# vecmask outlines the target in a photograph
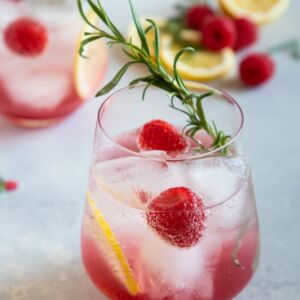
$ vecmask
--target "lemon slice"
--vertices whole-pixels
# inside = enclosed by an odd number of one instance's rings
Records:
[[[280,17],[285,11],[288,5],[289,0],[218,0],[222,8],[226,13],[235,18],[246,17],[252,19],[255,23],[259,24],[263,24],[268,23]]]
[[[184,80],[188,80],[203,81],[211,80],[223,77],[229,73],[233,68],[235,64],[235,55],[232,49],[227,48],[219,52],[214,52],[206,50],[197,51],[193,53],[187,53],[183,54],[178,62],[177,67],[180,74]],[[171,36],[166,36],[162,38],[161,49],[161,57],[167,69],[171,72],[173,68],[173,62],[176,55],[178,51],[182,49],[182,46],[172,42]]]
[[[97,207],[96,203],[92,196],[89,190],[86,194],[86,198],[91,210],[93,216],[97,223],[98,227],[98,232],[100,236],[99,240],[101,243],[101,248],[103,249],[105,244],[109,252],[107,255],[113,265],[113,269],[126,287],[128,291],[131,295],[136,295],[139,291],[138,285],[133,275],[127,260],[118,241],[113,232],[109,224],[105,219],[103,215]]]
[[[107,52],[107,48],[104,42],[99,39],[93,42],[86,45],[85,50],[83,54],[89,58],[84,58],[79,55],[78,51],[80,44],[84,37],[84,32],[92,32],[95,30],[86,24],[83,29],[78,39],[74,61],[74,80],[76,91],[79,96],[82,100],[85,100],[92,96],[96,90],[101,80],[104,76],[107,68],[108,57]],[[94,25],[98,19],[95,13],[92,12],[88,14],[88,18]]]

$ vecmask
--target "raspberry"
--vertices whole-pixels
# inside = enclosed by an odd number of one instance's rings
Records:
[[[240,76],[242,80],[245,84],[254,86],[259,85],[267,81],[273,76],[275,69],[275,64],[272,58],[268,54],[260,53],[256,53],[248,56],[241,62],[240,69]]]
[[[182,151],[186,148],[187,144],[185,140],[175,127],[168,123],[162,120],[152,120],[144,125],[140,133],[138,142],[139,146],[142,150],[162,150],[168,152]]]
[[[207,22],[203,28],[202,35],[202,42],[204,46],[211,50],[216,51],[221,50],[227,47],[233,47],[236,41],[236,30],[234,24],[232,20],[226,17],[222,16],[217,16],[219,17],[214,17]]]
[[[186,25],[191,28],[197,30],[202,30],[205,23],[208,19],[214,16],[214,12],[213,11],[209,6],[205,5],[195,5],[193,6],[187,10],[185,18]]]
[[[206,215],[201,198],[199,197],[189,189],[185,187],[177,187],[168,189],[152,200],[148,207],[147,218],[148,223],[163,239],[175,246],[186,248],[186,247],[190,247],[198,243],[203,234],[205,227]]]
[[[42,53],[47,43],[48,38],[46,29],[43,25],[36,21],[28,18],[21,18],[11,23],[5,30],[4,33],[4,39],[6,44],[9,49],[16,53],[21,55],[34,56]]]
[[[249,46],[257,41],[258,37],[258,28],[256,24],[252,21],[250,19],[244,18],[239,18],[241,19],[237,19],[234,21],[236,29],[237,35],[237,39],[234,48],[237,52],[238,51]]]
[[[7,191],[12,191],[17,189],[17,183],[14,181],[8,181],[4,182],[4,189]]]

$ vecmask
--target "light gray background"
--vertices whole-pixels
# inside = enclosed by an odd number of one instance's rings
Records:
[[[93,300],[104,299],[88,279],[81,264],[79,243],[80,225],[89,164],[92,148],[97,109],[103,99],[98,99],[89,102],[62,123],[54,127],[41,130],[28,130],[12,126],[0,116],[0,173],[3,177],[17,179],[21,185],[16,193],[0,194],[0,300],[79,300],[84,299]],[[300,299],[300,236],[299,232],[300,220],[300,169],[299,156],[300,150],[299,127],[300,101],[300,62],[295,62],[286,54],[276,54],[277,71],[274,79],[267,85],[254,89],[246,89],[236,82],[220,84],[240,102],[245,112],[246,120],[244,135],[244,146],[252,162],[262,238],[262,255],[259,269],[250,285],[237,299],[242,300],[289,300]],[[262,49],[293,37],[299,37],[300,1],[293,0],[290,6],[289,12],[278,22],[262,29],[261,40],[255,49]],[[105,0],[105,5],[122,28],[126,28],[129,20],[129,10],[127,1],[113,0]],[[154,15],[170,13],[170,6],[176,1],[137,1],[140,14]],[[111,57],[107,79],[112,76],[122,62],[119,57]]]

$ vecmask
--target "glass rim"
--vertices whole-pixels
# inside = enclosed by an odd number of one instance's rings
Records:
[[[71,12],[68,20],[60,23],[58,24],[49,24],[45,23],[47,27],[50,31],[57,31],[62,29],[63,28],[68,28],[73,26],[76,22],[81,20],[78,13],[77,9],[73,8],[73,12]],[[17,5],[17,10],[20,11],[20,8],[26,8],[26,10],[22,10],[20,15],[18,15],[18,18],[28,18],[39,21],[43,21],[36,14],[36,12],[31,10],[30,8],[32,8],[33,3],[29,1],[20,2],[17,2],[9,5]],[[3,30],[6,26],[3,27],[3,24],[0,24],[0,30]],[[60,4],[56,6],[58,8],[66,4]],[[19,8],[18,5],[22,5]],[[45,8],[47,4],[45,4]],[[9,0],[6,1],[9,2]]]
[[[97,117],[97,124],[105,136],[111,142],[116,145],[123,150],[131,154],[136,157],[153,160],[158,160],[174,162],[183,161],[187,161],[199,159],[209,157],[214,154],[229,146],[235,142],[241,134],[244,126],[244,113],[239,103],[231,96],[223,90],[208,84],[198,83],[197,84],[205,89],[213,90],[217,94],[222,96],[228,101],[236,107],[239,113],[240,117],[240,123],[238,129],[235,134],[226,144],[222,146],[207,152],[188,156],[184,157],[158,157],[146,155],[142,152],[137,152],[129,149],[123,146],[114,140],[112,136],[105,130],[102,124],[101,119],[106,107],[112,102],[114,97],[121,94],[125,91],[132,89],[146,86],[146,84],[138,84],[131,87],[130,86],[126,86],[116,91],[111,94],[103,101],[98,110]]]

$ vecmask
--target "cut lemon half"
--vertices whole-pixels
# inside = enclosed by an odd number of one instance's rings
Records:
[[[263,24],[271,22],[279,18],[285,11],[288,5],[289,0],[219,0],[220,5],[225,12],[231,16],[235,18],[246,17],[250,18],[251,20],[258,24]]]
[[[78,50],[81,42],[84,38],[84,32],[93,32],[94,29],[87,24],[85,24],[83,29],[78,39],[74,61],[74,80],[76,91],[79,96],[82,100],[85,100],[92,96],[98,87],[101,81],[105,74],[107,67],[108,57],[107,52],[107,48],[104,42],[99,39],[90,43],[86,45],[83,54],[88,58],[84,58],[79,55]],[[88,19],[94,24],[96,24],[98,19],[95,13],[92,12],[88,14]]]
[[[177,69],[180,74],[184,80],[188,80],[203,81],[211,80],[223,77],[229,73],[233,68],[235,64],[235,55],[232,49],[228,48],[218,52],[214,52],[207,50],[199,50],[195,52],[188,52],[182,55],[180,59],[177,64]],[[182,48],[182,46],[173,42],[170,36],[166,36],[162,38],[161,49],[161,59],[170,73],[173,69],[173,62],[176,55]]]
[[[100,245],[101,249],[106,248],[107,256],[110,264],[113,264],[112,268],[126,288],[131,295],[136,295],[139,291],[138,285],[133,275],[125,255],[124,254],[120,245],[110,226],[103,215],[97,207],[96,203],[92,196],[89,190],[86,194],[86,198],[95,221],[97,223],[98,235],[98,239],[101,244]]]

